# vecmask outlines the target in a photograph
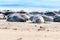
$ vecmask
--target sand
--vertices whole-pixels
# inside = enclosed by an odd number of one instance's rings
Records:
[[[29,22],[22,22],[24,23],[18,22],[8,22],[4,20],[0,20],[0,40],[60,40],[60,23],[54,22],[44,23],[36,24]]]

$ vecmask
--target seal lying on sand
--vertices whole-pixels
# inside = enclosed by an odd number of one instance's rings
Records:
[[[9,10],[4,10],[5,11],[2,11],[3,16],[4,14],[4,18],[2,19],[6,19],[6,16],[12,14],[13,12]]]
[[[52,12],[43,13],[47,16],[53,16],[57,15],[53,12]]]
[[[10,14],[7,19],[7,21],[14,22],[26,22],[27,21],[25,17],[22,16],[18,13],[12,13],[14,14]]]
[[[53,22],[53,20],[54,18],[50,16],[43,15],[42,18],[43,16],[45,23],[46,21]]]
[[[36,16],[31,16],[30,19],[32,22],[33,23],[44,23],[44,20],[42,16],[34,15]]]
[[[59,16],[55,18],[54,17],[54,22],[60,22],[60,16]]]
[[[30,16],[25,14],[19,14],[27,20],[29,20]]]

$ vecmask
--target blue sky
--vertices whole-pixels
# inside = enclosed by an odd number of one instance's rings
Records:
[[[52,9],[56,8],[54,9],[60,9],[60,0],[0,0],[0,7],[14,7],[19,8],[17,7],[21,8],[19,7],[26,8],[46,8],[50,9],[54,8]]]

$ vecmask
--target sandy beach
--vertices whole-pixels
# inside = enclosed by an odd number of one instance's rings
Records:
[[[22,22],[24,23],[18,22],[8,22],[4,20],[0,20],[0,40],[60,40],[60,23],[51,22],[47,23],[35,24],[27,22]]]
[[[60,40],[60,6],[59,3],[60,5],[60,0],[0,0],[0,40]]]

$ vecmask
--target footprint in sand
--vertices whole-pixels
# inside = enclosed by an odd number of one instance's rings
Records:
[[[45,30],[45,28],[41,26],[40,27],[38,30],[38,31]]]
[[[22,40],[22,38],[18,38],[17,40]]]

